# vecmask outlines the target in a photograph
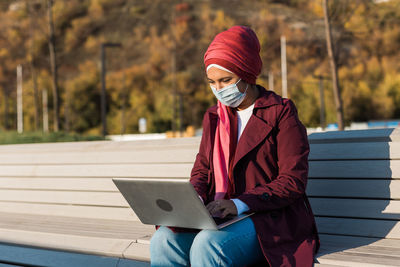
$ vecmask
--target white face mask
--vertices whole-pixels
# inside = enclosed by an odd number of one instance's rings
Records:
[[[214,94],[219,101],[226,106],[228,106],[234,108],[238,107],[243,101],[246,95],[246,94],[248,87],[248,83],[247,85],[244,93],[240,92],[237,86],[241,79],[240,79],[234,84],[229,85],[219,90],[216,90],[216,88],[210,85],[211,88]]]

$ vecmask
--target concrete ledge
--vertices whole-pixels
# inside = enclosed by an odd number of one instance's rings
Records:
[[[129,267],[142,267],[149,266],[149,264],[144,262],[128,260],[116,258],[75,253],[54,250],[34,248],[32,247],[0,243],[0,266],[37,266],[60,267],[87,267],[91,266],[102,267],[114,267],[118,266]]]
[[[73,252],[91,254],[112,257],[123,258],[123,253],[131,244],[136,242],[136,240],[117,239],[107,238],[102,238],[82,236],[48,233],[16,230],[4,229],[0,229],[0,242],[4,243],[35,247],[47,249],[53,249]]]

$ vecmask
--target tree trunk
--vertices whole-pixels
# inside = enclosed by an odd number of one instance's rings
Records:
[[[32,4],[27,1],[27,5],[29,5],[30,21],[30,38],[31,40],[29,49],[30,55],[30,64],[32,80],[33,84],[34,94],[34,101],[35,117],[34,115],[35,130],[38,131],[40,127],[40,109],[38,88],[37,83],[37,79],[35,67],[33,48],[34,30],[34,26],[37,26],[34,22],[34,17]]]
[[[52,8],[53,0],[48,0],[48,4],[49,36],[49,45],[50,59],[51,69],[53,80],[52,78],[53,94],[53,98],[54,120],[54,131],[57,132],[59,131],[60,122],[59,109],[59,92],[57,82],[57,70],[56,59],[55,42],[54,27],[52,13]]]
[[[342,102],[340,92],[338,73],[336,59],[333,50],[332,36],[330,23],[329,18],[328,5],[327,0],[323,0],[324,17],[327,48],[332,75],[333,90],[335,101],[338,126],[339,130],[344,130],[343,110],[342,106]]]
[[[4,129],[7,130],[9,129],[9,114],[8,101],[9,95],[5,85],[3,85],[3,89],[4,105]]]

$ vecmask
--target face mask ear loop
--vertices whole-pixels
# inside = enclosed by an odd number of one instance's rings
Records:
[[[248,82],[245,90],[243,94],[247,94],[246,93],[249,85]]]

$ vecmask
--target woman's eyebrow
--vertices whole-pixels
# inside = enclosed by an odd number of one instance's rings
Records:
[[[216,80],[221,81],[225,79],[232,78],[234,78],[230,76],[224,76],[226,77],[222,77]],[[215,81],[213,80],[208,77],[206,78],[210,81]]]

